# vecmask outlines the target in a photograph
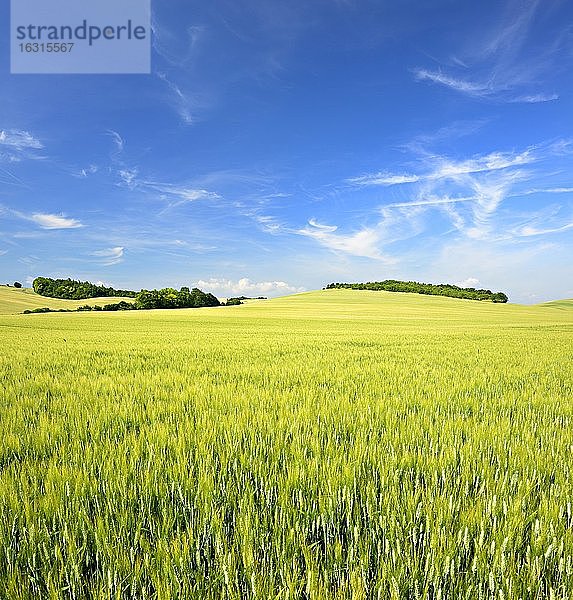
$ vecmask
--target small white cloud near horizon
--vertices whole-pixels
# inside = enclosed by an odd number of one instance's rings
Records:
[[[270,281],[256,282],[252,281],[248,278],[242,278],[236,281],[222,278],[211,278],[207,280],[198,280],[195,285],[205,291],[216,293],[231,295],[260,295],[267,294],[276,295],[296,293],[306,291],[305,287],[299,287],[291,285],[283,281]]]
[[[73,218],[69,218],[62,214],[58,215],[42,213],[34,213],[29,217],[25,217],[38,225],[43,229],[71,229],[83,227],[83,224],[78,220]]]
[[[469,277],[464,280],[456,283],[457,286],[460,287],[464,288],[471,287],[476,287],[480,282],[480,280],[474,277]]]

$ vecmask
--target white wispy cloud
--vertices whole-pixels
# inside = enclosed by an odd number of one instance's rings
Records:
[[[43,213],[35,213],[30,216],[25,218],[32,221],[38,225],[43,229],[71,229],[83,227],[82,223],[76,219],[67,217],[62,214],[58,215]]]
[[[172,183],[162,182],[140,177],[138,167],[120,169],[117,173],[119,177],[119,185],[127,187],[132,190],[137,189],[142,192],[153,195],[167,202],[167,208],[172,208],[187,203],[202,200],[216,200],[221,198],[220,194],[192,185],[177,183]]]
[[[124,255],[125,247],[117,246],[119,247],[114,247],[95,251],[90,254],[93,256],[102,259],[102,264],[105,266],[109,266],[117,264],[121,261]]]
[[[520,153],[508,152],[493,152],[486,155],[473,157],[467,160],[458,161],[445,158],[439,158],[437,168],[425,176],[426,179],[435,180],[450,178],[455,178],[464,175],[470,175],[480,173],[484,173],[508,169],[532,163],[539,160],[532,149],[528,149]]]
[[[500,56],[502,60],[506,60],[520,50],[525,43],[533,20],[540,4],[540,0],[529,0],[525,2],[517,0],[510,0],[502,5],[503,11],[492,30],[484,32],[483,37],[474,47],[474,55],[485,56]]]
[[[213,200],[220,198],[219,194],[203,189],[199,189],[192,186],[177,184],[162,183],[150,181],[142,181],[142,185],[163,195],[167,198],[171,197],[177,200],[169,205],[173,207],[183,203],[209,199]]]
[[[304,287],[295,286],[283,281],[268,281],[256,282],[252,281],[248,278],[242,278],[238,280],[234,280],[222,278],[212,278],[205,280],[198,280],[195,285],[201,289],[217,294],[224,295],[277,295],[301,292],[305,291]]]
[[[421,68],[417,68],[413,70],[416,79],[423,81],[429,81],[472,96],[481,97],[487,96],[492,94],[494,91],[490,84],[477,81],[473,81],[454,77],[446,74],[440,71],[433,71]]]
[[[107,130],[107,134],[111,137],[116,149],[116,154],[123,152],[125,144],[124,140],[118,132],[114,130]]]
[[[461,176],[503,170],[529,164],[539,159],[532,147],[520,153],[510,152],[494,152],[484,155],[480,155],[464,160],[456,160],[446,157],[434,156],[421,166],[430,166],[431,170],[418,174],[396,174],[385,172],[382,177],[381,173],[368,174],[348,179],[349,183],[362,186],[391,185],[397,185],[413,183],[424,181],[435,181],[445,179],[455,179]]]
[[[573,229],[573,222],[566,224],[562,226],[550,228],[540,229],[530,226],[524,226],[518,231],[518,235],[525,237],[544,235],[550,234],[559,233]]]
[[[192,125],[196,122],[196,118],[194,114],[194,100],[192,95],[184,92],[175,82],[168,78],[166,74],[162,72],[158,72],[157,75],[161,81],[165,83],[170,91],[170,97],[169,102],[172,104],[180,118],[185,125]]]
[[[468,237],[476,239],[487,239],[491,233],[491,219],[501,204],[508,196],[513,184],[525,177],[520,171],[513,172],[498,174],[495,177],[479,180],[473,177],[468,183],[474,191],[476,195],[475,201],[471,206],[473,214],[473,226],[467,228],[466,233]]]
[[[118,174],[121,180],[121,183],[131,189],[135,188],[138,184],[137,180],[138,170],[135,168],[127,168],[118,170]]]
[[[377,185],[388,186],[399,185],[409,183],[413,183],[419,181],[419,176],[407,174],[395,174],[380,172],[347,179],[348,182],[359,185]]]
[[[385,208],[397,208],[420,207],[432,206],[456,203],[461,202],[469,202],[477,200],[475,196],[457,197],[451,197],[446,195],[442,197],[432,196],[422,199],[405,202],[392,203],[385,205]]]
[[[8,129],[4,130],[0,130],[0,162],[13,163],[17,163],[25,159],[40,159],[45,158],[36,152],[45,148],[41,141],[28,131],[16,129]]]
[[[254,215],[253,217],[256,223],[258,223],[263,230],[268,233],[272,234],[276,234],[285,230],[285,228],[275,217],[268,215]]]
[[[509,101],[516,103],[528,103],[532,104],[537,103],[542,103],[554,101],[558,100],[560,97],[557,93],[548,94],[539,93],[537,94],[519,96]]]
[[[311,218],[306,227],[297,231],[298,234],[311,238],[330,250],[356,256],[374,259],[389,263],[394,262],[392,258],[386,256],[381,253],[380,248],[382,237],[380,229],[375,227],[365,227],[353,233],[339,233],[338,226],[322,224]]]
[[[29,132],[22,130],[10,129],[12,130],[0,130],[0,145],[18,150],[29,149],[42,149],[44,146],[40,141]]]
[[[548,193],[556,194],[567,193],[573,193],[573,188],[569,187],[560,187],[556,188],[550,188],[542,190],[539,190]]]
[[[419,67],[413,69],[414,77],[420,81],[442,86],[471,98],[502,102],[534,104],[559,100],[559,95],[552,90],[540,89],[545,87],[544,80],[554,73],[559,47],[567,41],[566,29],[545,31],[546,38],[531,35],[536,23],[541,21],[539,13],[545,9],[546,4],[536,0],[531,0],[525,3],[520,0],[509,0],[500,4],[501,14],[493,15],[493,25],[488,31],[479,30],[465,42],[464,48],[458,50],[444,60],[438,70]]]
[[[506,239],[526,235],[540,235],[560,231],[561,228],[541,226],[520,229],[510,225],[510,217],[506,214],[500,216],[500,209],[507,200],[537,193],[566,194],[573,192],[573,188],[563,186],[523,189],[523,183],[537,178],[543,180],[556,175],[547,167],[549,160],[553,161],[569,154],[568,146],[563,139],[531,146],[521,151],[496,151],[466,158],[454,158],[424,151],[418,159],[419,171],[410,168],[406,174],[381,171],[345,180],[357,186],[372,186],[403,185],[411,200],[383,204],[381,208],[384,221],[366,231],[368,235],[364,246],[356,244],[361,255],[375,256],[377,250],[391,242],[393,230],[400,226],[404,235],[415,235],[425,228],[425,221],[429,222],[432,209],[439,211],[450,221],[454,231],[467,238],[478,240]],[[337,231],[308,226],[303,233],[332,248],[350,244],[351,248],[356,241],[350,236],[339,237]]]

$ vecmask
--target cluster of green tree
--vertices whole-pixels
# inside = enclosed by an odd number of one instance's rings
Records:
[[[268,298],[263,296],[256,297],[252,297],[240,296],[235,298],[242,301],[247,300],[265,300]]]
[[[118,290],[95,285],[88,282],[81,282],[70,279],[61,280],[39,277],[33,281],[34,290],[39,294],[50,297],[69,299],[82,299],[96,297],[123,296],[134,297],[136,302],[132,303],[124,301],[103,306],[93,306],[85,305],[74,310],[81,311],[110,311],[133,310],[192,308],[221,306],[220,302],[214,295],[204,292],[197,288],[191,290],[187,287],[182,287],[179,292],[173,288],[166,288],[158,290],[142,290],[138,293],[124,290]],[[23,311],[25,314],[51,312],[76,312],[72,309],[60,309],[41,308]]]
[[[475,300],[481,300],[491,301],[495,303],[506,303],[508,299],[507,295],[502,292],[493,293],[492,291],[483,289],[468,288],[464,288],[449,284],[429,284],[410,281],[384,280],[386,281],[361,283],[332,283],[327,285],[325,289],[339,289],[343,288],[348,289],[415,293],[430,295],[436,295]]]
[[[179,292],[173,288],[166,288],[158,290],[142,290],[135,296],[135,307],[138,309],[153,309],[194,308],[220,306],[220,302],[214,295],[204,292],[197,288],[191,290],[187,287],[182,287]]]
[[[84,305],[76,309],[80,312],[95,311],[117,311],[132,310],[136,310],[136,307],[134,303],[123,301],[118,302],[120,303],[114,303],[108,304],[101,306],[96,306]]]
[[[46,307],[24,310],[22,314],[51,313],[55,312],[62,313],[77,312],[100,311],[113,311],[136,310],[135,304],[124,301],[120,301],[119,303],[112,303],[102,306],[93,306],[87,305],[81,306],[75,309],[54,309]]]
[[[33,282],[33,288],[36,293],[43,296],[48,297],[64,299],[83,299],[99,297],[136,297],[136,292],[128,290],[119,290],[101,285],[69,279],[55,279],[43,277],[37,277]]]
[[[243,295],[243,296],[234,297],[228,298],[226,302],[222,305],[228,306],[232,306],[241,305],[246,300],[265,300],[268,298],[261,296],[255,298],[253,297],[247,297]]]
[[[234,306],[243,304],[242,298],[240,297],[231,297],[233,298],[228,298],[226,302],[223,304],[226,306]]]

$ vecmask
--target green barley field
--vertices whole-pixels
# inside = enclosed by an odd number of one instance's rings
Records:
[[[382,292],[331,290],[225,308],[78,314],[0,315],[0,598],[5,599],[497,599],[571,599],[573,593],[573,301],[526,307]],[[48,307],[51,301],[3,287],[0,312],[14,312],[14,297]]]

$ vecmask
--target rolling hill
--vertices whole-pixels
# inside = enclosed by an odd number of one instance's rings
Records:
[[[5,286],[0,286],[0,314],[16,314],[21,313],[25,310],[32,310],[37,308],[46,307],[53,309],[70,309],[74,310],[80,306],[87,305],[96,306],[114,303],[124,300],[128,302],[133,302],[133,298],[108,297],[104,298],[94,298],[79,300],[66,300],[50,298],[38,295],[30,288],[17,288]]]

